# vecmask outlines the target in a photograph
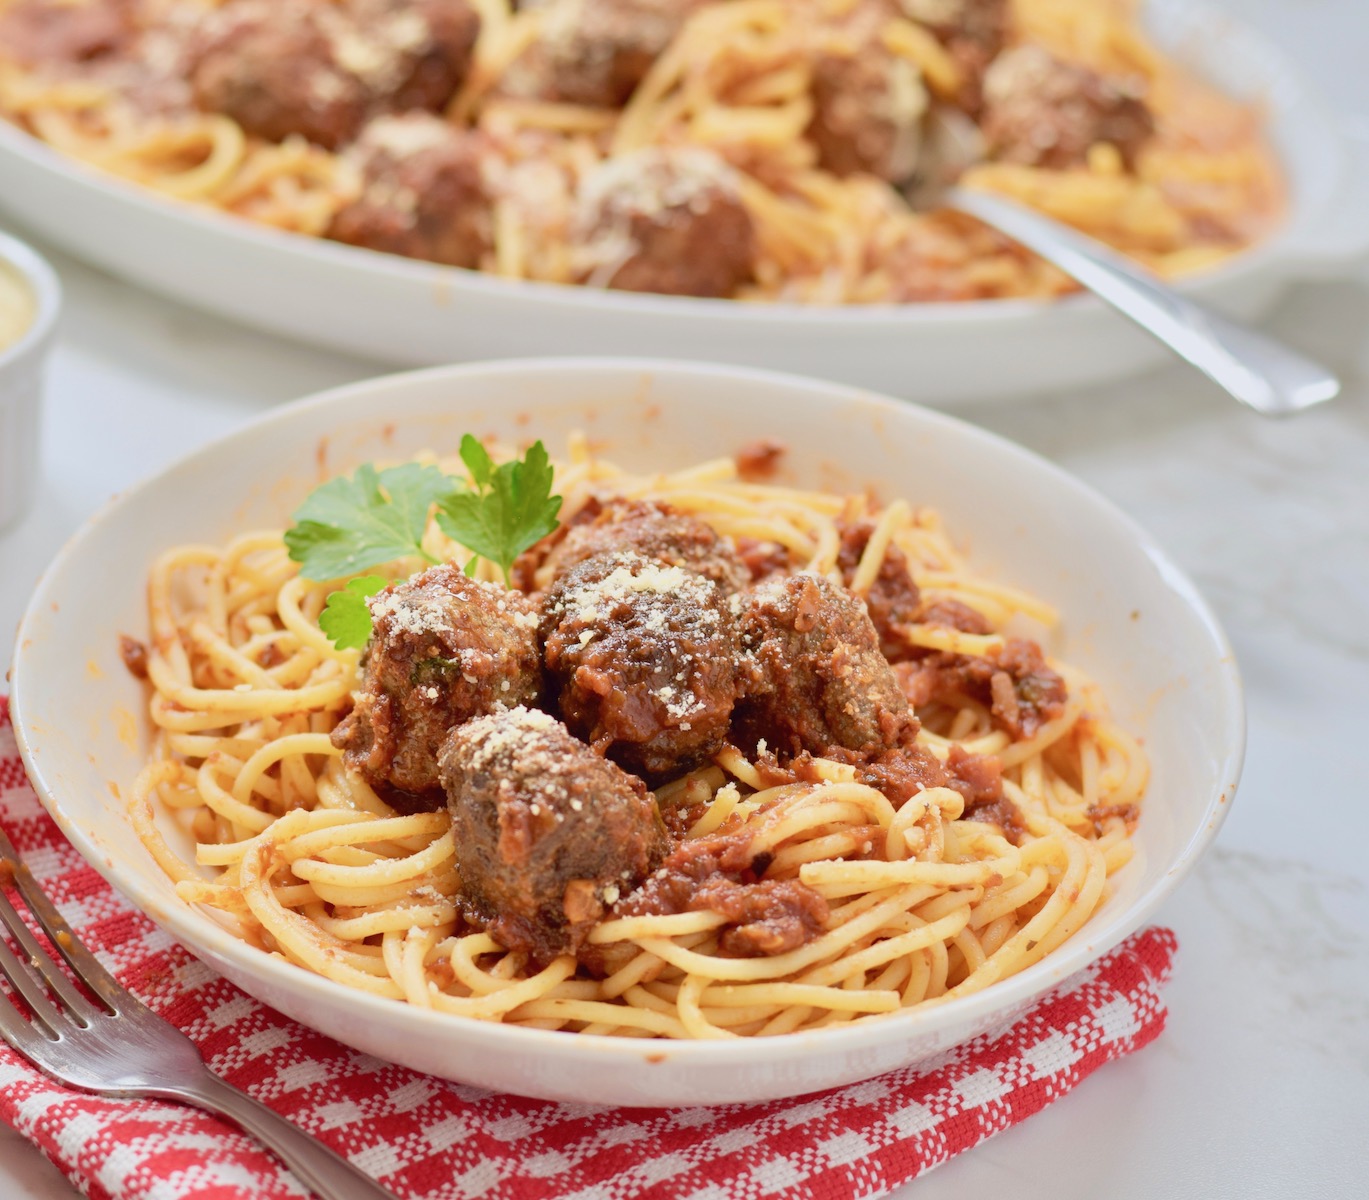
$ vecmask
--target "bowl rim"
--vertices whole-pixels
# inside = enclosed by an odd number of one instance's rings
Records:
[[[11,683],[10,710],[19,751],[41,802],[82,857],[125,898],[198,958],[219,955],[245,976],[263,981],[303,1002],[312,999],[417,1035],[477,1035],[514,1051],[558,1059],[590,1057],[607,1065],[658,1061],[663,1052],[678,1066],[741,1066],[810,1051],[849,1053],[884,1041],[1010,1014],[1088,966],[1135,931],[1175,889],[1212,842],[1232,805],[1243,766],[1246,741],[1245,705],[1235,654],[1219,621],[1194,584],[1132,517],[1061,467],[1003,437],[946,414],[854,387],[775,371],[673,359],[597,356],[494,360],[393,373],[329,389],[277,407],[182,456],[111,499],[66,542],[43,573],[17,628]],[[125,505],[171,474],[213,457],[222,447],[243,443],[343,401],[441,381],[459,389],[463,380],[492,376],[562,375],[576,372],[697,378],[718,383],[739,379],[802,392],[836,406],[855,401],[894,421],[907,419],[944,429],[1027,463],[1121,526],[1185,606],[1211,644],[1220,682],[1220,734],[1225,750],[1218,768],[1220,791],[1209,797],[1199,824],[1163,875],[1107,925],[1083,929],[1039,962],[976,993],[945,1003],[887,1014],[879,1020],[765,1038],[707,1041],[620,1038],[517,1027],[421,1008],[362,992],[251,947],[186,901],[168,907],[145,885],[153,870],[120,870],[82,827],[64,812],[60,790],[50,779],[29,721],[29,629],[50,603],[49,592],[61,572]]]

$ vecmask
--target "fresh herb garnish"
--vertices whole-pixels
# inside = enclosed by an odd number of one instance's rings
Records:
[[[284,538],[290,557],[300,563],[303,577],[321,581],[344,577],[373,566],[407,557],[419,557],[432,564],[439,561],[423,549],[422,540],[433,504],[454,495],[461,484],[434,465],[406,464],[377,472],[371,464],[363,464],[352,477],[334,478],[311,493],[293,516],[294,523]]]
[[[562,497],[550,495],[554,474],[542,442],[535,442],[524,457],[496,465],[480,442],[468,433],[461,440],[460,455],[471,475],[470,484],[431,465],[407,464],[378,471],[365,463],[350,477],[339,477],[320,486],[300,505],[284,538],[290,558],[299,563],[303,577],[325,582],[400,559],[417,558],[434,565],[440,561],[423,547],[423,537],[435,505],[437,523],[444,534],[474,553],[464,570],[473,575],[480,556],[499,566],[507,582],[514,559],[524,550],[556,528]],[[363,648],[372,630],[367,600],[389,581],[375,575],[351,580],[344,588],[330,595],[318,623],[338,648]]]
[[[531,446],[524,457],[495,465],[483,446],[468,433],[462,440],[459,454],[470,471],[475,490],[455,493],[440,501],[436,523],[450,538],[499,566],[506,579],[517,555],[557,528],[561,497],[550,495],[554,474],[546,451],[540,440]]]
[[[483,445],[470,433],[463,435],[459,448],[459,455],[470,473],[472,481],[477,489],[485,489],[489,487],[496,469],[495,464]],[[541,443],[537,442],[537,447],[541,448]]]
[[[338,649],[364,649],[372,633],[372,619],[366,600],[387,586],[387,580],[380,576],[369,575],[352,579],[341,589],[330,594],[319,617],[319,626]]]

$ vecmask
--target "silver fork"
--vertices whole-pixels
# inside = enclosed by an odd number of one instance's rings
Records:
[[[1110,248],[1047,216],[1007,198],[982,191],[953,186],[941,199],[941,203],[980,219],[1052,263],[1156,337],[1241,402],[1265,416],[1288,416],[1336,398],[1343,389],[1340,380],[1325,367],[1262,333],[1227,318],[1181,294]]]
[[[54,905],[37,886],[6,835],[0,829],[0,883],[7,873],[34,917],[74,973],[100,1002],[95,1004],[74,985],[25,924],[4,891],[0,889],[0,922],[22,950],[21,958],[0,935],[0,974],[32,1013],[26,1018],[7,997],[0,993],[0,1035],[24,1057],[66,1085],[107,1096],[161,1098],[185,1103],[222,1115],[268,1148],[323,1200],[396,1200],[395,1196],[324,1145],[209,1071],[193,1042],[122,987],[74,936]]]

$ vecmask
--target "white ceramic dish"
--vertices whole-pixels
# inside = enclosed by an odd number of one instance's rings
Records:
[[[0,121],[0,206],[57,245],[140,284],[270,331],[404,366],[506,356],[627,353],[702,359],[796,371],[930,402],[1013,396],[1116,378],[1165,360],[1167,351],[1091,296],[1065,300],[835,308],[748,305],[513,282],[276,231],[154,195],[84,167]],[[1369,149],[1348,139],[1317,93],[1272,45],[1217,12],[1183,0],[1150,0],[1148,11],[1157,38],[1232,93],[1264,103],[1291,188],[1289,219],[1277,237],[1219,270],[1184,284],[1184,291],[1239,316],[1258,316],[1294,279],[1339,271],[1369,245]]]
[[[447,368],[369,381],[289,406],[200,451],[116,500],[69,543],[41,581],[20,627],[12,684],[18,742],[40,796],[79,850],[129,899],[214,968],[274,1007],[355,1047],[438,1075],[520,1094],[616,1104],[663,1105],[759,1100],[835,1086],[926,1058],[1014,1016],[1033,999],[1137,929],[1192,866],[1217,830],[1235,790],[1243,755],[1244,717],[1237,669],[1225,637],[1190,583],[1130,520],[1071,477],[1025,451],[948,417],[842,387],[762,372],[642,360],[544,360]],[[178,897],[131,830],[110,785],[125,787],[141,766],[146,743],[140,688],[119,663],[116,635],[145,629],[144,573],[152,558],[171,543],[222,539],[239,530],[281,524],[316,480],[313,464],[322,444],[330,474],[375,457],[453,447],[465,429],[523,439],[535,431],[555,452],[573,428],[584,428],[617,459],[665,469],[724,453],[762,435],[785,437],[794,476],[830,486],[876,485],[885,494],[937,505],[981,569],[1045,596],[1065,613],[1067,638],[1059,650],[1100,678],[1121,721],[1143,736],[1154,768],[1133,862],[1115,878],[1116,890],[1081,934],[1031,969],[977,995],[936,1008],[842,1029],[724,1044],[626,1041],[486,1025],[364,995],[253,950]]]
[[[0,271],[5,271],[10,286],[18,285],[32,305],[28,325],[15,341],[0,347],[0,532],[28,511],[36,494],[41,403],[48,353],[53,342],[61,305],[61,286],[53,269],[27,245],[0,232]]]

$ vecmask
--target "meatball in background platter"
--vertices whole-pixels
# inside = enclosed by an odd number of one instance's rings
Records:
[[[508,95],[603,108],[619,108],[625,103],[691,13],[703,7],[709,0],[526,0],[518,7],[538,10],[539,22],[536,41],[511,65],[500,89]]]
[[[732,296],[754,273],[755,233],[752,220],[741,200],[739,176],[717,154],[699,148],[652,148],[604,161],[584,177],[575,224],[581,282],[618,290],[716,298]]]
[[[476,267],[493,244],[490,202],[480,166],[486,141],[479,133],[460,129],[435,116],[416,112],[375,118],[365,128],[346,156],[362,177],[359,196],[335,214],[328,236],[344,243],[460,267]]]
[[[232,0],[210,13],[191,45],[191,80],[197,102],[206,111],[230,115],[247,132],[274,143],[296,134],[327,149],[338,149],[355,138],[369,114],[410,110],[440,111],[466,77],[481,21],[467,0],[351,0],[333,5],[296,0],[275,4],[257,0]]]
[[[1082,165],[1092,147],[1102,144],[1113,146],[1126,164],[1134,164],[1142,146],[1154,133],[1154,119],[1145,103],[1140,82],[1105,78],[1096,72],[1062,61],[1037,45],[1015,47],[998,58],[985,76],[985,109],[982,129],[991,153],[1001,162],[1060,169]]]

